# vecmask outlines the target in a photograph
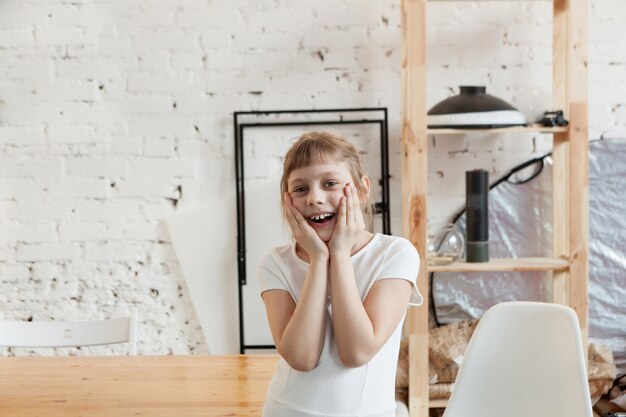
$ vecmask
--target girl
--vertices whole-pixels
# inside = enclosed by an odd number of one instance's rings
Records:
[[[312,132],[302,135],[286,154],[281,185],[284,213],[292,233],[294,244],[273,248],[260,262],[258,269],[259,284],[275,346],[281,356],[271,383],[263,413],[265,417],[317,417],[342,416],[393,417],[395,413],[395,377],[402,325],[408,304],[418,305],[423,302],[415,283],[419,267],[419,257],[413,245],[403,238],[371,233],[371,209],[367,205],[370,191],[370,179],[363,174],[356,149],[344,137],[326,132]],[[365,213],[369,226],[366,230],[362,205],[367,206]]]

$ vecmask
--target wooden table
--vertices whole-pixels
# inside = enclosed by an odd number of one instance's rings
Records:
[[[203,356],[65,357],[0,357],[0,417],[51,416],[220,416],[260,416],[267,390],[278,356],[274,355],[209,355]]]

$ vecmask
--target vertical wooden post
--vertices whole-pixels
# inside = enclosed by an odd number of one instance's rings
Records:
[[[402,81],[401,85],[402,105],[402,197],[403,235],[413,243],[419,252],[421,261],[418,279],[418,287],[424,298],[424,304],[418,309],[413,307],[408,313],[409,340],[409,408],[411,417],[428,417],[428,284],[426,263],[427,193],[427,132],[426,109],[426,30],[425,26],[426,0],[402,0]]]
[[[570,217],[569,206],[569,184],[568,177],[569,158],[568,133],[558,133],[553,135],[553,166],[552,221],[553,257],[569,259],[569,225],[568,221]],[[553,104],[554,110],[560,109],[564,111],[566,118],[570,117],[567,85],[569,76],[567,44],[567,27],[568,23],[565,0],[555,0],[553,6]],[[553,302],[564,305],[569,305],[568,293],[569,269],[564,271],[553,271],[552,292]]]
[[[565,3],[568,17],[567,44],[569,73],[567,86],[569,105],[569,183],[569,197],[570,211],[569,224],[570,280],[568,288],[569,305],[576,311],[580,324],[585,347],[588,339],[588,254],[589,218],[588,205],[589,195],[588,172],[589,133],[588,124],[588,56],[587,45],[588,35],[587,20],[589,4],[587,0],[569,0]]]
[[[585,347],[588,339],[588,231],[589,224],[588,201],[588,117],[587,30],[588,0],[554,0],[554,21],[553,44],[554,52],[553,93],[555,109],[563,109],[570,124],[567,133],[555,134],[554,139],[553,219],[554,229],[553,246],[554,256],[567,256],[570,262],[569,271],[555,274],[554,285],[554,301],[567,304],[575,310],[580,324]]]

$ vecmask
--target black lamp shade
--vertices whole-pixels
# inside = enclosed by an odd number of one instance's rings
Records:
[[[428,128],[490,128],[526,125],[527,121],[523,114],[508,103],[498,98],[486,93],[486,86],[461,86],[459,95],[447,98],[436,105],[428,112]]]

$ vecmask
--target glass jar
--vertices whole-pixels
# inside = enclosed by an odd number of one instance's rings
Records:
[[[456,225],[452,223],[433,223],[428,225],[427,246],[427,259],[429,265],[448,265],[459,259],[463,254],[465,247],[465,238],[460,228]]]

